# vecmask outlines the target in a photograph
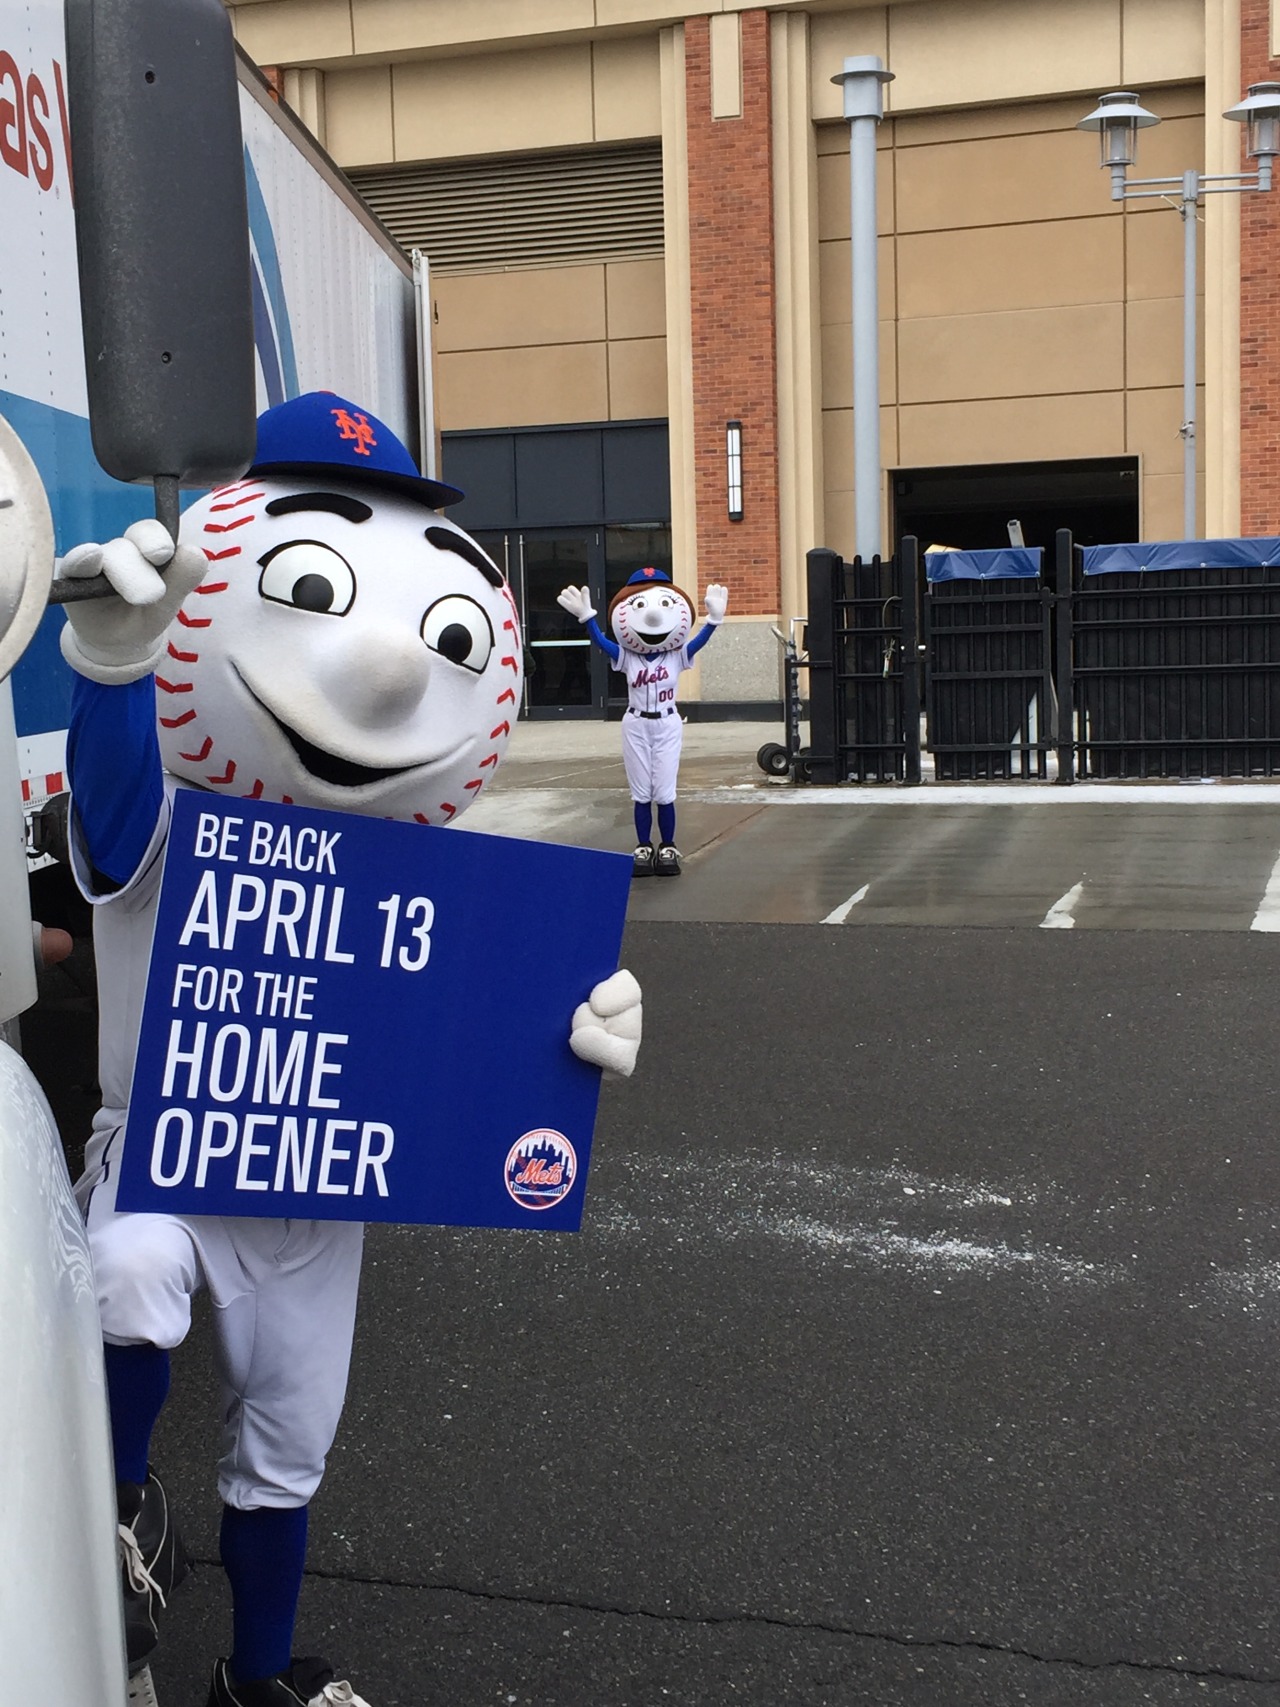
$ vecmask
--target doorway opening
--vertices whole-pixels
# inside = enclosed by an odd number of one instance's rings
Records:
[[[476,529],[474,537],[506,572],[522,619],[525,650],[525,698],[522,713],[530,717],[621,716],[627,700],[623,676],[611,670],[605,654],[591,642],[582,625],[558,604],[557,595],[567,585],[587,587],[601,630],[606,630],[608,602],[636,570],[650,565],[672,574],[671,528],[666,524],[641,523],[579,528],[533,528],[509,531]]]
[[[521,616],[525,642],[525,692],[521,715],[540,718],[620,716],[625,706],[625,684],[577,621],[557,605],[557,595],[567,584],[587,588],[603,629],[610,596],[638,569],[651,565],[671,573],[671,543],[668,434],[666,421],[634,421],[453,433],[444,437],[444,475],[469,495],[450,511],[506,572]]]
[[[891,476],[894,545],[906,534],[918,537],[922,550],[934,544],[968,550],[998,549],[1011,544],[1010,522],[1019,524],[1022,542],[1052,552],[1055,530],[1069,527],[1080,545],[1136,541],[1140,536],[1138,458],[1107,458],[1086,460],[896,470]]]

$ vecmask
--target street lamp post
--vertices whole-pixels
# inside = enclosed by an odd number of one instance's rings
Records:
[[[855,553],[866,562],[880,553],[880,410],[876,172],[877,128],[883,116],[883,85],[893,78],[877,55],[846,57],[842,71],[830,80],[843,88],[843,112],[850,125],[851,296],[854,463]]]
[[[1126,173],[1136,160],[1138,130],[1160,123],[1158,116],[1142,108],[1135,93],[1120,90],[1099,97],[1099,106],[1076,127],[1099,132],[1102,166],[1111,173],[1111,197],[1114,202],[1158,197],[1178,208],[1184,225],[1183,308],[1183,421],[1180,432],[1184,442],[1184,538],[1197,539],[1196,444],[1196,297],[1197,255],[1196,212],[1201,196],[1212,193],[1242,193],[1272,189],[1272,161],[1280,151],[1280,82],[1251,84],[1245,98],[1222,116],[1247,126],[1249,158],[1259,161],[1255,173],[1207,175],[1191,169],[1178,176],[1129,180]]]

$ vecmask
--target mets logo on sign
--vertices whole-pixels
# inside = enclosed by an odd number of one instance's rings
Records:
[[[563,1135],[551,1129],[535,1129],[527,1133],[512,1146],[505,1163],[505,1184],[512,1199],[524,1209],[544,1210],[561,1201],[571,1189],[576,1179],[577,1163],[573,1147]]]

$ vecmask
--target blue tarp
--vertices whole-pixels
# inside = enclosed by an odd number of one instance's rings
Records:
[[[1260,537],[1254,538],[1132,543],[1087,547],[1083,549],[1084,574],[1152,572],[1280,565],[1280,538]]]
[[[964,579],[1034,578],[1040,574],[1042,548],[1009,548],[980,551],[926,551],[925,556],[927,577],[930,582]]]

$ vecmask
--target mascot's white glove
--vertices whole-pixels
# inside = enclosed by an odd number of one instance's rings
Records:
[[[708,621],[713,624],[723,623],[727,614],[728,588],[719,584],[709,584],[705,594],[705,605]]]
[[[136,522],[120,537],[104,545],[86,544],[74,548],[56,567],[59,579],[88,578],[102,572],[119,595],[65,604],[67,619],[60,642],[64,658],[76,672],[99,683],[118,684],[134,681],[152,672],[166,653],[166,633],[180,605],[203,578],[208,565],[202,551],[188,546],[175,547],[165,527],[155,519]],[[157,570],[168,563],[168,572],[162,577]]]
[[[597,614],[592,604],[588,589],[570,586],[564,589],[557,597],[557,603],[581,623],[586,623]]]
[[[593,988],[587,1001],[579,1005],[573,1016],[569,1046],[580,1059],[599,1066],[610,1076],[629,1077],[634,1070],[642,1032],[641,990],[635,977],[628,970],[620,970]]]

